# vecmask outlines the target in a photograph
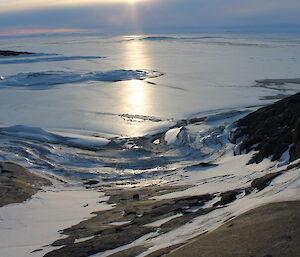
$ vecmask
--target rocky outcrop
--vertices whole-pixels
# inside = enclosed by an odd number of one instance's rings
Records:
[[[20,52],[16,51],[4,50],[0,50],[0,56],[14,56],[23,55],[23,54],[30,55],[34,53],[28,52]]]
[[[163,256],[166,257],[206,257],[210,256],[217,257],[249,257],[253,256],[260,257],[277,257],[281,256],[288,257],[292,257],[299,256],[300,248],[299,239],[300,241],[300,201],[296,202],[287,202],[273,203],[251,210],[232,220],[226,223],[217,229],[208,233],[199,236],[187,242],[187,244]],[[153,255],[157,257],[162,255]]]
[[[260,191],[267,187],[272,181],[274,179],[279,176],[283,174],[282,172],[274,172],[276,173],[272,173],[265,175],[265,176],[254,179],[251,183],[251,187],[250,190],[256,189]]]
[[[289,152],[290,154],[290,162],[300,158],[300,92],[294,95],[281,100],[271,105],[259,109],[236,122],[237,127],[232,138],[234,143],[240,142],[240,151],[248,153],[252,150],[256,151],[249,163],[260,163],[265,157],[271,157],[272,161],[279,160],[284,152],[290,148]]]
[[[44,178],[38,176],[30,172],[21,166],[13,163],[7,162],[0,162],[0,207],[12,203],[19,203],[24,201],[28,199],[39,190],[42,186],[51,185],[50,181]]]
[[[195,218],[199,216],[204,215],[214,210],[219,207],[207,207],[204,205],[216,196],[207,194],[203,195],[189,196],[163,200],[156,200],[152,198],[154,197],[177,191],[185,190],[191,186],[152,186],[139,189],[123,190],[118,188],[106,191],[106,194],[111,196],[107,202],[116,205],[113,209],[97,212],[95,216],[69,228],[62,231],[62,234],[69,236],[67,238],[59,239],[52,243],[52,246],[63,246],[46,254],[45,257],[63,257],[67,256],[78,257],[86,257],[101,252],[114,249],[125,245],[129,245],[139,238],[145,235],[158,230],[160,234],[164,234],[176,229],[183,225],[188,223]],[[129,250],[115,255],[117,256],[136,256],[136,253],[140,253],[148,249],[147,246],[139,246],[139,248],[132,248],[126,250]],[[168,221],[164,222],[160,225],[155,225],[152,223],[170,217],[174,217]],[[86,241],[75,241],[83,238],[88,238]],[[172,216],[183,213],[177,217]]]
[[[290,150],[290,160],[293,161],[299,158],[300,158],[300,117],[298,117],[295,127],[293,135],[293,144]]]

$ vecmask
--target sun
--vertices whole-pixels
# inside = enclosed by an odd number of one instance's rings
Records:
[[[144,0],[124,0],[133,5],[143,1],[146,1]]]

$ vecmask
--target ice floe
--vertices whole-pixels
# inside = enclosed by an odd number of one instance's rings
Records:
[[[96,149],[110,142],[107,139],[99,137],[92,137],[81,135],[76,135],[62,133],[58,134],[55,134],[38,127],[32,127],[21,125],[15,125],[17,126],[5,127],[0,128],[0,135],[4,135],[11,138],[17,138],[30,140],[37,141],[41,143],[45,143],[60,144],[91,149]]]
[[[131,80],[143,80],[149,78],[155,78],[163,75],[163,73],[158,71],[138,70],[111,70],[113,71],[98,72],[94,72],[80,73],[64,71],[47,71],[24,73],[20,73],[15,75],[4,77],[0,80],[0,87],[10,87],[8,86],[27,88],[43,89],[47,89],[52,86],[60,84],[80,83],[87,82],[96,81],[113,82]]]
[[[136,37],[128,39],[130,40],[151,40],[156,41],[173,40],[193,40],[210,39],[221,38],[223,37],[211,36],[176,36],[147,36],[145,37]]]
[[[82,60],[99,59],[104,58],[106,57],[94,56],[56,56],[54,57],[49,57],[31,58],[25,58],[19,59],[21,58],[13,59],[9,59],[1,60],[0,58],[0,64],[24,64],[29,63],[48,62],[54,62],[71,61]]]
[[[131,179],[137,181],[145,179],[160,179],[175,171],[186,170],[194,170],[194,166],[204,162],[210,163],[217,159],[226,151],[229,140],[228,128],[231,122],[246,114],[242,111],[230,112],[225,112],[198,118],[192,117],[186,120],[170,123],[169,127],[163,128],[159,131],[139,137],[121,137],[105,135],[94,132],[89,133],[82,131],[75,133],[68,131],[61,132],[49,131],[39,128],[20,125],[0,128],[0,153],[3,158],[22,163],[30,163],[31,168],[42,169],[48,168],[50,174],[59,172],[60,176],[72,177],[76,180],[83,178],[98,177],[104,181],[123,180]],[[159,124],[166,122],[156,118],[123,114],[125,118],[133,119],[139,119],[139,123],[152,121]]]

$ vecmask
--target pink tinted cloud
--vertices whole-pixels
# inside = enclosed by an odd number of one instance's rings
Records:
[[[82,29],[68,28],[55,28],[53,29],[13,29],[8,31],[2,32],[0,30],[0,36],[8,36],[27,35],[46,34],[67,33],[89,33],[94,32],[96,31]]]

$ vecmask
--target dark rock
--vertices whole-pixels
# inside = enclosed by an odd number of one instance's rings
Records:
[[[201,206],[205,203],[213,199],[214,197],[213,195],[209,194],[203,194],[205,195],[200,195],[185,197],[180,198],[173,200],[175,201],[175,205],[182,204],[180,205],[197,206]]]
[[[251,149],[252,146],[256,144],[261,143],[263,141],[263,137],[257,136],[250,136],[250,137],[245,139],[242,143],[240,147],[241,152],[247,151],[245,152],[248,153]]]
[[[95,180],[90,180],[86,182],[84,182],[84,185],[91,185],[89,186],[95,185],[99,183],[99,181]]]
[[[73,237],[69,237],[61,239],[60,239],[53,242],[51,245],[55,247],[62,246],[66,245],[73,244],[75,240]]]
[[[293,138],[293,147],[291,149],[290,156],[290,160],[291,162],[299,158],[300,158],[300,118],[299,116],[296,122]]]
[[[16,56],[25,54],[30,55],[34,53],[26,52],[11,51],[9,50],[0,50],[0,56]]]
[[[140,198],[139,194],[134,194],[132,198],[134,200],[139,200]]]
[[[12,203],[19,203],[24,201],[28,199],[44,186],[52,185],[50,181],[44,178],[37,176],[21,166],[10,162],[0,162],[0,207]]]
[[[258,189],[260,191],[262,190],[269,185],[272,181],[274,179],[283,173],[281,172],[277,172],[275,173],[271,173],[264,176],[256,179],[252,181],[251,186],[254,188]]]
[[[188,123],[192,124],[200,122],[202,122],[207,118],[205,117],[196,118],[198,117],[194,118],[193,118],[189,120],[188,119]]]
[[[270,160],[274,161],[279,160],[284,152],[285,152],[289,149],[289,145],[284,143],[282,144],[277,145],[275,149],[274,148],[273,158]]]
[[[232,190],[221,194],[221,200],[215,203],[214,202],[214,206],[218,206],[218,205],[222,206],[230,203],[236,200],[237,199],[236,196],[241,193],[241,190],[237,189],[239,190]]]
[[[300,160],[299,162],[292,164],[291,164],[285,169],[287,170],[291,170],[291,169],[300,167]]]
[[[154,229],[141,226],[134,229],[136,230],[131,230],[127,229],[118,233],[114,233],[105,235],[88,240],[79,243],[67,245],[59,249],[57,249],[44,255],[46,257],[64,257],[68,256],[77,257],[85,257],[90,256],[97,253],[106,251],[107,250],[116,248],[130,243],[134,241],[144,235],[154,231]]]
[[[244,193],[245,191],[245,196],[249,195],[253,190],[253,188],[252,187],[249,187],[245,188],[245,189]]]
[[[252,157],[249,163],[260,163],[263,159],[271,156],[273,161],[279,160],[284,152],[288,150],[289,145],[293,144],[290,150],[290,162],[300,158],[300,92],[294,95],[281,100],[271,105],[259,109],[236,122],[237,128],[232,137],[234,144],[240,137],[242,140],[240,150],[247,153],[253,150],[259,151]]]
[[[214,167],[219,165],[209,162],[203,162],[189,166],[187,167]]]
[[[35,253],[41,251],[43,251],[43,249],[37,249],[30,252],[31,253]]]
[[[157,227],[144,226],[145,225],[174,215],[188,209],[193,205],[201,206],[206,202],[214,198],[214,195],[203,195],[183,197],[177,199],[159,200],[151,199],[155,196],[161,195],[170,192],[181,190],[186,187],[152,186],[137,190],[111,190],[106,193],[110,196],[110,202],[115,204],[114,208],[109,210],[97,212],[95,216],[69,228],[64,230],[62,234],[78,239],[94,236],[86,241],[69,243],[71,239],[59,240],[55,242],[56,245],[60,244],[64,246],[46,254],[45,257],[63,257],[67,256],[78,257],[84,257],[132,243],[135,240],[151,232],[157,231]],[[166,233],[179,227],[189,222],[198,216],[206,214],[217,208],[213,207],[200,209],[175,218],[161,225],[160,229],[160,233]],[[139,249],[135,248],[130,250],[121,252],[115,256],[133,256],[146,249]],[[125,222],[127,223],[117,226],[110,223],[114,222]],[[134,195],[139,195],[140,201],[132,201]],[[119,199],[127,199],[122,201]]]
[[[131,215],[136,216],[137,214],[135,211],[127,210],[124,211],[124,216],[130,216]]]

